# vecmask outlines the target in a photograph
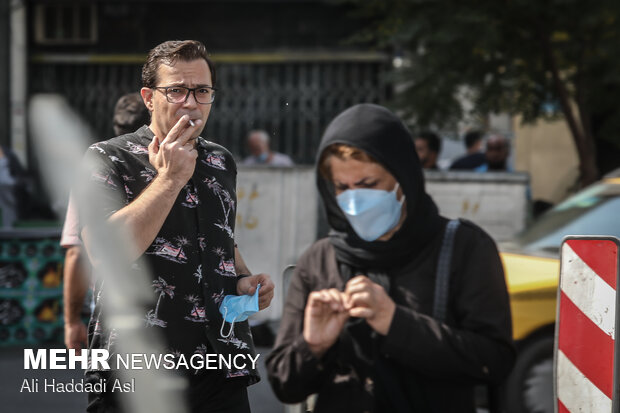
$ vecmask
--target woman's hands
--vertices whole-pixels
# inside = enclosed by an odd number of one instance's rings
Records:
[[[321,358],[326,351],[335,343],[349,316],[348,312],[345,307],[345,295],[336,289],[326,289],[310,293],[305,309],[304,316],[304,323],[303,336],[311,351],[317,358]]]
[[[346,321],[350,317],[364,318],[373,330],[383,335],[387,335],[396,308],[395,304],[384,289],[380,285],[373,282],[365,276],[359,275],[347,282],[344,293],[334,288],[313,292],[309,295],[305,310],[303,336],[313,354],[319,358],[335,343]]]
[[[348,312],[350,316],[355,317],[364,318],[373,330],[382,335],[387,335],[396,309],[396,305],[381,285],[375,283],[365,276],[359,275],[349,281],[346,285],[344,294],[347,296]]]

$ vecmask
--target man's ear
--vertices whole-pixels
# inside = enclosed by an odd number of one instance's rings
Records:
[[[154,90],[150,88],[143,87],[140,91],[143,100],[145,105],[149,111],[150,112],[154,111],[153,110],[153,94]]]

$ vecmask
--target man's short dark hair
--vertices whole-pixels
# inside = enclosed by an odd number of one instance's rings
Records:
[[[148,125],[150,122],[150,115],[148,110],[146,107],[140,94],[136,92],[121,96],[115,106],[113,120],[114,131],[117,136],[133,132],[143,125]]]
[[[425,131],[418,134],[417,138],[426,141],[428,148],[432,151],[438,154],[441,149],[441,140],[437,134],[429,131]]]
[[[474,146],[477,142],[481,141],[483,137],[483,133],[480,131],[471,131],[466,133],[464,137],[465,143],[466,148],[469,149]]]
[[[215,66],[209,58],[205,47],[201,42],[194,40],[186,40],[182,41],[176,40],[171,41],[167,41],[158,45],[149,52],[147,59],[142,69],[142,83],[143,87],[151,88],[157,86],[157,70],[161,64],[172,65],[178,60],[185,61],[190,61],[198,59],[203,59],[207,62],[211,75],[213,84],[209,86],[215,86],[216,78]]]

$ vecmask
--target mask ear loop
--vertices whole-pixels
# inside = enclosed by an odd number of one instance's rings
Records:
[[[227,335],[224,335],[223,330],[226,322],[227,308],[228,307],[224,307],[224,311],[225,311],[223,319],[223,323],[222,323],[220,331],[220,336],[221,334],[222,338],[230,338],[234,330],[234,327],[235,319],[232,320],[231,326]]]
[[[394,192],[395,196],[397,196],[397,192],[399,187],[400,186],[398,181],[397,181],[393,190],[391,191]],[[401,200],[397,201],[402,206],[404,202],[405,198],[404,190],[402,194]]]

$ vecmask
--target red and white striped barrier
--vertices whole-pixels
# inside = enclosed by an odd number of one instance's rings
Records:
[[[569,237],[562,243],[560,281],[558,299],[555,350],[555,397],[557,401],[557,412],[590,412],[597,413],[618,412],[618,385],[614,382],[617,362],[615,336],[617,313],[617,297],[616,290],[618,282],[618,239],[610,237]]]

